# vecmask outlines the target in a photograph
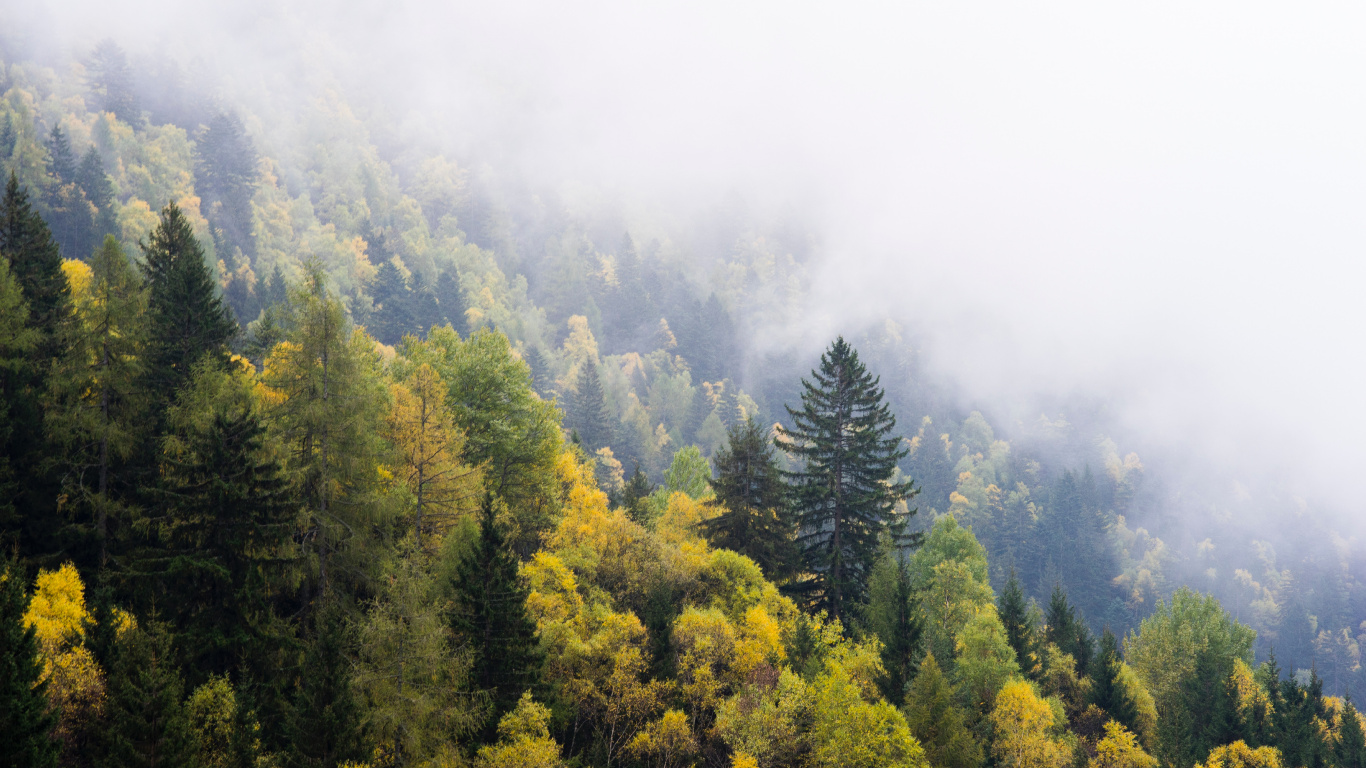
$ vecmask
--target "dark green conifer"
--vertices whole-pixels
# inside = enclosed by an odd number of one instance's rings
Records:
[[[467,308],[457,272],[453,267],[441,272],[437,279],[435,289],[435,295],[438,302],[441,317],[437,324],[449,324],[459,333],[463,336],[466,332],[466,312]]]
[[[49,169],[51,173],[60,184],[73,183],[75,179],[76,161],[69,140],[59,125],[54,125],[50,133],[48,144],[50,165]]]
[[[912,733],[924,748],[926,763],[937,768],[977,768],[984,762],[983,750],[967,726],[964,712],[957,707],[952,686],[945,677],[932,653],[927,653],[906,696],[907,704],[902,710]]]
[[[1013,568],[1007,583],[998,599],[998,614],[1006,633],[1007,641],[1015,652],[1020,668],[1027,676],[1034,677],[1038,671],[1038,647],[1037,628],[1027,606],[1021,586]]]
[[[457,565],[452,584],[454,597],[450,618],[452,628],[474,652],[470,677],[473,685],[488,693],[493,709],[489,722],[494,725],[502,715],[512,710],[523,692],[538,686],[541,661],[535,625],[527,612],[526,603],[528,592],[519,575],[519,561],[507,546],[497,520],[493,495],[488,493],[482,504],[478,539]]]
[[[236,323],[218,293],[217,287],[189,221],[173,201],[162,210],[158,226],[152,231],[149,244],[144,245],[146,279],[149,289],[150,333],[148,363],[148,387],[166,402],[189,381],[193,368],[204,356],[221,357],[226,354],[228,343],[238,332]]]
[[[258,158],[239,118],[232,114],[220,113],[213,118],[199,135],[195,148],[195,187],[203,198],[204,208],[213,227],[221,232],[228,249],[237,248],[248,257],[255,256],[255,240],[252,228],[251,199],[258,173]]]
[[[103,160],[93,144],[85,154],[76,170],[76,182],[88,202],[97,209],[89,239],[92,251],[106,235],[118,235],[114,206],[116,202],[112,181],[104,170]]]
[[[183,683],[179,671],[174,667],[171,637],[168,628],[160,622],[150,621],[123,632],[116,641],[106,672],[105,726],[101,729],[96,764],[110,768],[153,768],[157,766],[188,765],[191,758],[191,743],[182,706]]]
[[[111,39],[106,39],[97,44],[86,64],[91,87],[100,98],[99,106],[102,111],[114,113],[119,120],[136,127],[142,123],[141,109],[134,91],[132,71],[124,51]]]
[[[757,563],[768,578],[780,583],[790,577],[795,569],[794,525],[789,510],[786,488],[769,440],[762,427],[749,419],[728,429],[728,444],[717,452],[714,461],[717,476],[709,482],[716,495],[706,503],[721,513],[703,522],[702,531],[712,546],[732,550],[749,557]]]
[[[1358,713],[1349,695],[1341,710],[1338,732],[1338,739],[1334,748],[1335,764],[1337,768],[1366,768],[1366,735],[1363,731]]]
[[[621,493],[620,506],[625,509],[627,516],[639,524],[645,525],[649,523],[650,512],[648,504],[649,498],[656,488],[648,479],[637,461],[632,473],[623,486]]]
[[[915,675],[920,651],[923,625],[916,603],[907,557],[890,555],[878,564],[870,584],[870,599],[867,614],[868,629],[882,642],[882,657],[884,672],[878,682],[885,698],[895,706],[901,706],[906,700],[906,688]]]
[[[417,326],[412,310],[412,293],[402,273],[391,258],[378,267],[371,291],[373,303],[373,308],[368,329],[375,339],[385,344],[394,345],[399,343],[404,335],[415,333]]]
[[[1118,722],[1132,732],[1136,732],[1138,710],[1136,704],[1121,681],[1122,662],[1120,658],[1117,639],[1111,630],[1107,626],[1103,631],[1100,647],[1100,652],[1095,661],[1090,698],[1090,702],[1106,712],[1110,718]]]
[[[286,763],[297,768],[328,768],[366,757],[362,741],[361,713],[351,684],[352,670],[350,657],[353,640],[350,627],[340,605],[329,599],[313,616],[313,631],[298,671],[295,693],[283,724]]]
[[[812,372],[814,382],[803,379],[802,410],[787,409],[794,426],[779,429],[778,447],[803,462],[800,470],[789,474],[799,523],[798,542],[804,565],[811,577],[802,584],[801,594],[810,607],[827,610],[833,619],[854,614],[866,598],[868,577],[885,536],[899,537],[905,529],[905,516],[897,513],[895,506],[915,493],[912,481],[892,482],[898,462],[908,454],[899,437],[892,434],[896,421],[883,397],[883,391],[844,338],[838,338],[822,356],[820,368]]]
[[[52,737],[57,715],[50,710],[47,695],[47,682],[42,680],[43,668],[33,627],[24,625],[23,616],[28,604],[23,571],[16,561],[7,561],[0,575],[0,757],[0,764],[17,768],[51,768],[57,764],[59,745]]]
[[[612,434],[612,423],[596,362],[587,359],[580,368],[576,391],[573,398],[575,426],[586,450],[591,453],[605,446],[610,442]]]

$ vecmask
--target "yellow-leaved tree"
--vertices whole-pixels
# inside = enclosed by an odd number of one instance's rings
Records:
[[[1036,695],[1030,684],[1022,680],[1015,680],[1002,687],[997,695],[991,718],[995,731],[995,741],[992,748],[999,764],[1004,768],[1059,768],[1069,763],[1070,756],[1065,744],[1053,735],[1055,724],[1054,713],[1048,702]]]
[[[86,745],[102,711],[105,695],[104,674],[91,652],[84,646],[85,628],[91,617],[85,603],[83,583],[73,564],[67,563],[54,571],[40,570],[34,593],[24,617],[25,624],[34,628],[42,656],[49,700],[59,717],[55,734],[67,755],[79,754]]]
[[[1158,761],[1143,750],[1134,734],[1112,719],[1104,725],[1104,735],[1096,745],[1096,753],[1089,761],[1088,768],[1157,768]]]
[[[499,742],[495,745],[482,747],[479,751],[477,763],[480,768],[558,768],[563,765],[558,745],[549,734],[550,711],[545,706],[534,701],[529,692],[523,695],[516,708],[502,717],[498,725]]]
[[[1281,768],[1281,757],[1277,748],[1264,746],[1256,749],[1250,748],[1242,739],[1230,744],[1217,747],[1212,751],[1204,763],[1197,763],[1195,768]]]

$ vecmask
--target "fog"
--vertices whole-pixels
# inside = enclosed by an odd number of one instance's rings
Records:
[[[392,131],[404,141],[433,143],[550,187],[588,189],[633,211],[679,216],[737,195],[761,211],[793,210],[821,244],[807,328],[773,329],[767,344],[812,343],[891,314],[917,331],[932,369],[958,385],[966,404],[1027,403],[1039,395],[1095,398],[1147,444],[1180,448],[1240,473],[1277,475],[1302,494],[1326,499],[1353,516],[1366,420],[1365,303],[1359,297],[1366,228],[1366,12],[1360,4],[1149,3],[1125,8],[1089,3],[618,3],[348,3],[242,4],[209,12],[170,2],[58,3],[0,10],[6,38],[56,58],[112,35],[134,54],[155,48],[221,73],[228,97],[259,105],[282,104],[338,82],[400,112]]]

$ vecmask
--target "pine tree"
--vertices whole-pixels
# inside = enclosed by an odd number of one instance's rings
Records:
[[[581,364],[574,400],[574,409],[576,428],[585,447],[590,453],[605,446],[611,441],[612,425],[596,363],[590,359]]]
[[[998,598],[998,615],[1005,630],[1007,640],[1015,652],[1017,661],[1021,669],[1027,676],[1034,677],[1038,671],[1037,627],[1033,625],[1033,619],[1025,602],[1024,595],[1014,570],[1012,568],[1008,582]]]
[[[93,251],[106,235],[116,235],[118,231],[114,207],[116,201],[112,182],[104,169],[103,160],[93,144],[84,155],[76,171],[76,182],[87,200],[97,210],[87,242],[90,244],[89,250]]]
[[[51,768],[57,764],[59,743],[51,736],[57,722],[56,714],[50,710],[47,694],[48,683],[43,680],[43,667],[33,626],[26,626],[23,617],[28,604],[24,574],[17,562],[8,561],[0,575],[0,757],[4,765],[27,768]]]
[[[417,325],[412,310],[412,292],[397,265],[391,259],[384,262],[378,267],[371,291],[374,307],[371,317],[369,329],[380,342],[390,345],[397,345],[405,335],[415,333]]]
[[[656,488],[648,479],[637,461],[631,475],[624,484],[621,493],[620,506],[624,508],[628,517],[642,525],[649,523],[650,513],[648,501]]]
[[[60,184],[73,183],[75,179],[76,161],[69,140],[59,125],[54,125],[50,133],[48,145],[50,161],[49,170]]]
[[[135,127],[141,125],[141,110],[134,91],[132,72],[125,53],[112,39],[106,39],[98,43],[86,65],[92,88],[101,98],[100,107],[102,111],[114,113],[119,120]]]
[[[86,295],[78,298],[75,317],[69,322],[65,353],[56,364],[52,379],[53,404],[47,414],[47,429],[61,449],[67,496],[85,503],[95,514],[94,536],[98,543],[100,567],[108,561],[109,513],[122,507],[118,495],[111,488],[121,464],[134,454],[143,436],[147,409],[143,362],[146,340],[146,294],[132,266],[112,236],[107,236],[91,265],[92,283]]]
[[[270,666],[281,641],[275,619],[275,603],[288,594],[297,560],[293,538],[299,527],[298,508],[279,457],[284,452],[268,438],[254,379],[248,372],[224,372],[217,365],[201,364],[169,416],[169,433],[162,451],[159,487],[153,497],[155,516],[144,522],[155,529],[157,545],[144,554],[136,568],[155,586],[155,604],[163,607],[179,634],[177,646],[195,685],[211,676],[250,671],[258,682],[275,671]]]
[[[906,521],[895,506],[915,493],[912,481],[892,482],[898,461],[908,454],[893,433],[896,424],[877,381],[860,361],[856,351],[840,337],[822,355],[820,369],[812,372],[814,383],[803,378],[802,410],[786,408],[794,427],[779,429],[778,447],[803,462],[801,470],[789,474],[800,526],[798,541],[806,570],[812,575],[801,587],[807,603],[814,608],[827,610],[833,619],[856,612],[866,595],[868,576],[884,537],[900,538]]]
[[[355,699],[351,682],[352,665],[349,656],[353,639],[343,611],[337,603],[330,601],[314,613],[312,636],[304,654],[293,699],[283,725],[287,764],[300,768],[328,768],[364,757],[360,724],[361,712]]]
[[[220,113],[209,122],[196,143],[195,174],[196,189],[202,195],[212,226],[223,232],[227,244],[240,250],[248,257],[255,256],[255,243],[252,227],[251,199],[257,176],[257,155],[240,121],[234,114]]]
[[[435,289],[435,295],[439,305],[440,317],[436,324],[448,324],[459,333],[464,334],[466,330],[466,313],[467,307],[460,284],[458,273],[453,267],[441,272],[437,279]]]
[[[527,590],[520,579],[517,559],[507,547],[497,522],[493,494],[487,494],[482,505],[478,540],[458,564],[452,582],[454,597],[450,619],[452,628],[473,650],[474,656],[471,677],[473,684],[488,694],[493,705],[489,723],[496,723],[501,716],[514,708],[522,693],[538,685],[541,660],[535,626],[526,609]]]
[[[1344,704],[1340,715],[1339,736],[1335,746],[1335,761],[1337,768],[1366,768],[1366,735],[1363,731],[1358,713],[1349,695]]]
[[[28,307],[21,288],[11,272],[8,258],[0,253],[0,396],[0,459],[0,529],[17,532],[20,527],[14,502],[20,494],[14,469],[11,465],[11,455],[17,446],[12,440],[15,430],[15,420],[24,414],[11,412],[25,388],[26,373],[31,355],[40,337],[38,331],[28,326]]]
[[[227,350],[226,345],[238,332],[237,324],[218,293],[216,284],[206,263],[204,253],[194,235],[189,221],[173,201],[161,211],[159,224],[151,233],[150,242],[144,246],[146,280],[149,290],[150,333],[148,363],[148,387],[166,401],[189,381],[194,366],[203,356],[224,357]]]
[[[871,581],[867,621],[868,627],[882,642],[882,659],[885,672],[878,682],[884,696],[895,706],[901,706],[905,701],[907,686],[915,675],[923,631],[923,622],[917,608],[908,559],[903,555],[898,557],[886,556],[876,568]]]
[[[0,161],[8,161],[14,150],[17,140],[17,133],[11,113],[6,112],[3,125],[0,129]]]
[[[1102,633],[1100,653],[1095,661],[1090,698],[1090,702],[1106,712],[1110,718],[1118,722],[1132,732],[1137,732],[1137,722],[1138,714],[1137,705],[1120,679],[1122,668],[1117,639],[1107,626]]]
[[[760,566],[767,578],[781,583],[791,575],[795,566],[794,528],[787,502],[787,491],[767,436],[757,423],[747,420],[730,428],[727,446],[717,451],[714,461],[717,475],[710,483],[716,495],[706,504],[720,511],[718,515],[703,522],[702,531],[712,546],[732,550],[748,556]]]
[[[55,332],[69,311],[69,289],[62,267],[61,255],[48,227],[30,204],[27,192],[19,187],[17,177],[12,171],[0,209],[0,253],[9,259],[11,270],[22,289],[29,306],[30,326],[44,333],[45,339],[39,350],[40,359],[49,360],[55,357],[58,343]]]
[[[97,764],[111,768],[147,768],[187,764],[190,759],[190,738],[182,707],[183,684],[178,670],[174,667],[170,633],[165,625],[154,621],[146,628],[135,626],[124,631],[116,641],[112,658],[107,669],[106,698],[106,723],[100,731],[102,743],[98,745]]]
[[[919,671],[907,694],[907,703],[903,710],[908,726],[924,749],[927,764],[940,768],[978,768],[983,762],[984,757],[982,748],[966,725],[965,713],[956,706],[953,689],[943,674],[933,654],[929,652],[919,666]]]

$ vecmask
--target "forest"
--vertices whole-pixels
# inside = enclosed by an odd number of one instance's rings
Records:
[[[338,88],[279,113],[228,101],[168,58],[134,58],[111,39],[60,65],[0,55],[0,584],[0,764],[18,766],[933,766],[937,768],[1363,768],[1366,722],[1356,709],[1366,611],[1362,549],[1305,502],[1238,484],[1216,495],[1166,479],[1108,433],[1104,416],[1084,405],[1014,421],[962,402],[919,363],[914,332],[889,321],[825,341],[819,355],[775,351],[758,337],[803,312],[814,242],[797,224],[729,206],[712,221],[673,228],[510,182],[479,161],[401,147]]]

